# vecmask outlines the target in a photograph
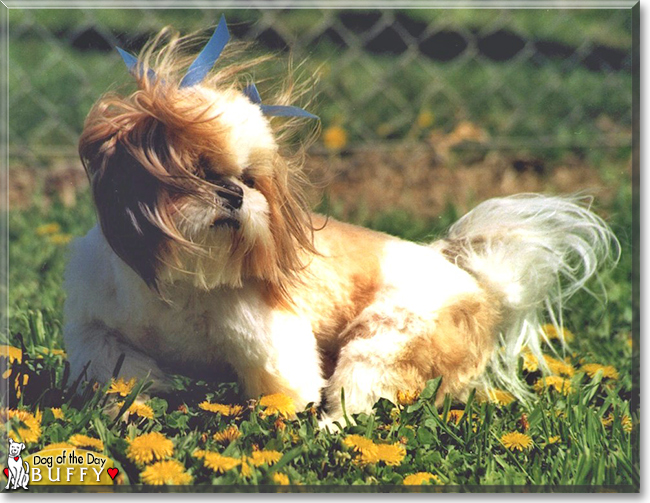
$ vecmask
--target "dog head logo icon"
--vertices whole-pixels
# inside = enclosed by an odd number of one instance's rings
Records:
[[[20,488],[27,490],[30,479],[29,478],[29,467],[28,463],[24,462],[21,457],[21,453],[25,448],[25,444],[21,442],[16,442],[11,438],[9,439],[8,460],[8,465],[4,470],[5,475],[8,477],[8,481],[5,490],[14,490]]]

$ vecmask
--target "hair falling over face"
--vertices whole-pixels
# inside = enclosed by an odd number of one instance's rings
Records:
[[[143,48],[135,74],[138,90],[126,95],[109,92],[97,102],[87,117],[79,145],[80,155],[90,181],[102,230],[113,250],[153,289],[161,290],[161,278],[188,279],[208,289],[222,283],[235,286],[247,278],[262,280],[270,297],[289,305],[288,286],[299,280],[299,273],[314,250],[310,212],[301,188],[306,182],[302,173],[302,163],[307,140],[298,149],[287,144],[304,121],[296,118],[268,120],[241,93],[251,72],[271,59],[266,57],[243,60],[241,56],[248,44],[230,43],[215,68],[198,87],[187,89],[179,88],[179,83],[193,56],[191,50],[201,39],[195,35],[180,37],[166,29]],[[226,179],[233,179],[236,191],[256,192],[266,200],[257,210],[253,208],[235,224],[218,231],[191,220],[201,213],[218,212],[223,200],[215,195],[215,184],[227,198]],[[281,105],[293,105],[306,88],[296,86],[291,74],[268,101]],[[215,267],[228,268],[219,274],[206,272]],[[246,219],[256,222],[257,228],[248,228]],[[242,145],[241,138],[247,136],[251,145]],[[257,147],[253,144],[256,137],[264,138]],[[240,180],[247,186],[238,189]]]

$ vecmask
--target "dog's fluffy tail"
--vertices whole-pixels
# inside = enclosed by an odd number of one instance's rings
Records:
[[[547,338],[541,328],[544,322],[552,323],[561,334],[563,303],[577,291],[586,287],[587,282],[604,264],[618,260],[619,248],[618,242],[606,223],[589,209],[590,199],[575,197],[553,197],[529,194],[492,199],[482,203],[452,226],[446,239],[458,265],[476,274],[482,283],[501,297],[504,319],[501,329],[500,347],[493,354],[484,383],[494,381],[522,399],[529,395],[518,376],[518,362],[521,351],[526,346],[544,364],[541,354],[541,342]]]

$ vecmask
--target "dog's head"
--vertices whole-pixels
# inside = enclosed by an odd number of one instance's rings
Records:
[[[80,156],[88,174],[102,231],[114,252],[154,290],[175,281],[190,281],[197,287],[209,289],[224,285],[236,287],[248,279],[263,281],[277,298],[286,300],[286,289],[303,265],[307,255],[313,251],[311,219],[301,191],[301,165],[283,153],[278,135],[260,107],[244,94],[241,76],[262,60],[240,61],[241,46],[228,47],[214,70],[198,85],[183,88],[181,77],[190,60],[181,55],[193,41],[163,32],[144,48],[138,59],[140,71],[135,74],[139,90],[125,96],[109,93],[97,102],[87,118],[79,145]],[[286,106],[292,98],[290,85],[273,102]],[[283,136],[298,119],[280,119]],[[237,62],[226,65],[229,56]]]
[[[9,438],[9,456],[12,457],[19,456],[21,452],[25,449],[25,444],[20,442],[15,442],[13,439]]]

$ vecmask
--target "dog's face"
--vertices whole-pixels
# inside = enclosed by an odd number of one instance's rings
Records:
[[[14,442],[13,439],[9,439],[9,457],[12,457],[19,456],[22,451],[25,447],[24,443]]]
[[[268,120],[257,106],[236,88],[213,89],[198,86],[183,90],[159,80],[155,85],[148,85],[126,98],[108,95],[100,100],[89,114],[80,142],[80,154],[90,179],[101,228],[112,249],[149,285],[155,288],[177,281],[191,281],[194,286],[209,289],[222,285],[239,286],[248,278],[267,282],[271,293],[280,297],[292,275],[301,268],[303,251],[311,249],[311,224],[291,167],[281,156]]]

